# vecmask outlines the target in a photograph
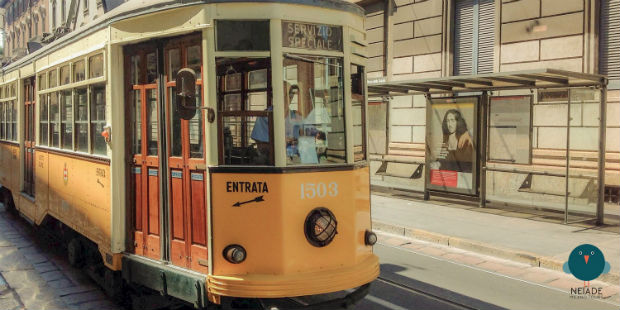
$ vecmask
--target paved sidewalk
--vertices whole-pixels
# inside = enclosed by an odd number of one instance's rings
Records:
[[[53,250],[53,246],[46,245],[33,233],[33,229],[16,217],[8,215],[3,206],[0,203],[0,310],[37,310],[41,309],[56,310],[86,310],[90,309],[117,310],[121,308],[109,300],[101,291],[82,271],[69,266],[64,256],[60,257]]]
[[[566,261],[571,251],[580,244],[589,243],[600,248],[611,265],[611,272],[597,279],[617,286],[620,282],[620,227],[593,228],[586,225],[565,225],[533,219],[520,213],[492,209],[482,211],[476,206],[436,200],[428,201],[390,197],[383,194],[373,194],[371,197],[372,205],[373,229],[394,234],[437,243],[536,266],[556,270],[562,270],[562,264]]]

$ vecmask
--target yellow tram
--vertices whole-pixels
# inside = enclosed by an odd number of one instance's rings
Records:
[[[265,300],[323,294],[359,288],[330,306],[361,298],[379,272],[378,260],[371,250],[376,238],[371,229],[365,119],[366,96],[364,15],[361,8],[341,0],[155,1],[127,1],[78,33],[71,33],[3,68],[0,80],[0,191],[4,202],[38,225],[50,225],[67,238],[69,261],[74,265],[102,263],[99,273],[107,290],[118,293],[119,283],[136,285],[203,307],[244,299]]]

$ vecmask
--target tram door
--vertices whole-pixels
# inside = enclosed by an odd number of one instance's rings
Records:
[[[133,224],[134,253],[156,259],[161,259],[160,242],[160,200],[159,141],[158,114],[157,57],[157,51],[154,45],[138,45],[126,50],[125,61],[127,71],[128,91],[126,104],[131,116],[128,126],[132,131],[131,147],[131,177],[133,190],[130,194],[134,201]]]
[[[172,264],[202,272],[207,272],[207,223],[206,200],[206,176],[204,122],[202,112],[198,111],[192,119],[186,120],[180,118],[176,108],[176,76],[180,69],[191,68],[196,74],[196,106],[203,105],[202,68],[202,52],[200,35],[191,35],[150,44],[143,44],[126,48],[125,55],[129,92],[127,96],[128,111],[131,118],[127,125],[131,132],[131,171],[133,198],[135,207],[133,220],[134,253],[160,260],[160,220],[164,218],[170,239],[165,239],[167,258]],[[164,128],[166,149],[162,150],[158,138],[161,133],[160,125]],[[160,197],[167,198],[163,203],[165,216],[160,215]],[[158,93],[158,77],[162,78],[163,95]],[[162,68],[158,67],[158,55],[163,55]],[[157,111],[164,99],[165,111]],[[166,195],[160,195],[159,188],[167,189]],[[161,161],[162,156],[166,156],[165,161]]]
[[[35,124],[35,101],[34,97],[35,79],[36,78],[32,77],[24,80],[25,110],[25,140],[24,144],[25,150],[24,179],[24,193],[34,197],[34,158],[35,136],[35,132],[34,128]]]
[[[207,272],[207,221],[206,202],[205,145],[203,113],[199,110],[192,119],[186,120],[182,119],[177,112],[176,93],[177,95],[176,75],[181,68],[191,68],[196,74],[196,106],[202,106],[202,52],[200,36],[188,36],[168,41],[164,48],[165,64],[165,87],[166,93],[168,148],[170,219],[170,259],[173,264],[193,269],[202,272]]]

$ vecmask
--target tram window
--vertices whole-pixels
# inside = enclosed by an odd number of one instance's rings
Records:
[[[130,59],[130,76],[131,84],[136,85],[141,83],[140,79],[141,75],[140,69],[141,67],[141,59],[140,55],[132,55]]]
[[[60,136],[59,119],[60,115],[59,110],[57,93],[52,93],[48,95],[48,99],[50,104],[50,121],[51,143],[50,147],[60,147]]]
[[[159,137],[158,129],[157,106],[157,97],[156,90],[148,89],[146,95],[146,101],[147,115],[146,123],[147,127],[146,129],[147,149],[147,155],[158,155],[158,135]]]
[[[171,109],[170,123],[171,131],[170,135],[171,145],[171,156],[180,157],[182,156],[182,147],[183,143],[182,138],[181,119],[175,107],[177,106],[176,97],[176,87],[169,87],[169,97],[171,101]],[[156,132],[151,135],[156,136]]]
[[[48,146],[48,110],[47,95],[41,95],[39,100],[40,112],[40,117],[39,115],[40,123],[40,130],[39,134],[40,134],[39,144],[43,146]]]
[[[101,135],[106,122],[105,111],[105,86],[93,86],[91,89],[90,109],[91,127],[91,139],[93,154],[106,155],[107,151],[105,139]]]
[[[82,59],[82,61],[78,61],[73,64],[73,82],[77,82],[85,80],[85,63]]]
[[[285,130],[287,165],[314,164],[327,164],[342,163],[346,161],[343,85],[343,66],[342,59],[334,57],[286,55],[284,59],[284,92]]]
[[[75,94],[75,141],[76,145],[75,150],[82,152],[88,152],[88,102],[87,91],[86,87],[81,89],[76,89]]]
[[[351,75],[352,111],[353,129],[354,151],[354,161],[362,161],[366,159],[366,143],[365,118],[366,109],[364,83],[365,79],[364,68],[365,67],[353,64],[351,66]]]
[[[270,50],[270,42],[269,21],[251,21],[229,20],[218,20],[216,24],[216,30],[217,40],[216,47],[218,51],[266,51]]]
[[[167,71],[169,75],[168,77],[168,81],[175,81],[177,72],[181,69],[181,57],[179,48],[175,48],[173,49],[168,50],[168,71]]]
[[[270,66],[269,59],[262,58],[258,59],[240,58],[221,58],[216,60],[217,64],[218,84],[218,114],[221,119],[220,136],[221,163],[229,165],[273,165],[273,116],[271,99]]]
[[[193,118],[189,120],[189,128],[190,158],[202,158],[204,153],[203,124],[203,113],[199,113],[201,112],[195,114]],[[196,105],[199,106],[202,101],[202,95],[201,86],[197,84],[196,89]]]
[[[98,54],[89,58],[89,78],[94,78],[103,76],[103,54]]]
[[[147,78],[147,84],[155,84],[157,81],[157,58],[156,53],[153,52],[146,55],[146,59],[147,63],[146,62]],[[139,70],[138,73],[139,75]]]
[[[5,105],[4,103],[0,103],[0,139],[4,140],[5,138],[5,128],[6,122],[5,115]]]
[[[186,52],[187,58],[187,66],[195,71],[196,75],[196,79],[198,79],[198,80],[202,78],[201,71],[201,49],[200,45],[197,45],[193,46],[187,47],[187,54]]]
[[[12,101],[11,103],[12,107],[12,134],[13,132],[12,139],[13,141],[17,141],[18,136],[17,131],[17,106],[16,101]]]
[[[38,77],[38,90],[43,90],[47,88],[46,81],[47,83],[46,75],[44,74],[40,74]]]
[[[61,118],[61,134],[62,136],[61,141],[63,149],[72,150],[73,148],[73,117],[72,95],[72,91],[62,91],[61,94],[61,106],[60,110]]]
[[[134,106],[133,113],[132,117],[133,117],[134,130],[133,145],[133,154],[142,154],[142,148],[141,150],[142,142],[142,127],[141,111],[142,107],[141,96],[141,90],[133,90],[132,94],[133,98]]]
[[[69,65],[65,65],[65,66],[60,67],[60,84],[63,85],[70,83],[70,69]]]
[[[57,72],[54,68],[54,70],[52,70],[48,73],[49,79],[49,87],[52,88],[57,86]]]

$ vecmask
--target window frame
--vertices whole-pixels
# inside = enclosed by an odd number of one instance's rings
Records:
[[[103,127],[107,125],[109,116],[107,111],[108,105],[107,99],[106,52],[102,50],[96,50],[82,55],[71,60],[45,67],[36,73],[39,83],[37,90],[37,99],[39,105],[47,107],[47,120],[41,119],[41,108],[37,109],[39,118],[38,123],[39,129],[44,125],[47,129],[47,144],[40,144],[44,141],[41,129],[37,133],[38,146],[46,149],[55,150],[66,153],[72,153],[95,158],[108,159],[108,146],[106,142],[105,152],[96,152],[94,140],[98,138],[94,135],[93,126]],[[104,110],[103,119],[94,121],[91,116],[95,103],[93,97],[95,88],[102,89]],[[78,113],[78,94],[86,89],[87,121],[77,120],[76,113]],[[87,126],[87,148],[85,152],[83,147],[78,150],[78,133],[76,125]],[[101,60],[101,75],[91,78],[89,74],[90,59],[98,56]],[[51,118],[53,95],[58,103],[58,115],[56,120]],[[75,68],[79,64],[83,64],[83,80],[78,80],[74,75],[78,72]],[[59,139],[58,143],[54,145],[52,128],[58,126]],[[61,68],[68,71],[68,82],[63,84],[61,80]],[[71,104],[70,117],[64,106],[64,100],[68,95]],[[55,79],[57,83],[50,88],[50,78]],[[70,127],[71,142],[67,141],[69,125]],[[63,121],[64,116],[71,118]]]
[[[242,71],[241,76],[240,88],[235,90],[225,90],[225,76],[230,74],[218,72],[218,68],[216,68],[217,89],[216,92],[217,99],[218,145],[218,159],[219,165],[240,166],[265,166],[270,167],[275,166],[275,146],[273,102],[272,67],[272,60],[270,56],[255,56],[247,58],[256,60],[263,63],[259,66],[245,71],[235,69],[235,71]],[[227,164],[225,156],[224,117],[237,117],[241,118],[241,148],[246,148],[250,147],[249,140],[251,139],[248,134],[246,119],[250,117],[267,117],[269,130],[270,147],[269,163],[260,165],[258,164]],[[250,93],[259,93],[262,92],[267,92],[267,109],[271,108],[271,111],[254,111],[246,109],[246,102]],[[252,89],[249,86],[249,74],[255,71],[262,70],[267,69],[267,87]],[[240,110],[224,110],[224,101],[225,95],[240,94]],[[239,56],[232,56],[230,57],[215,57],[218,58],[238,58],[240,60],[247,57]]]

